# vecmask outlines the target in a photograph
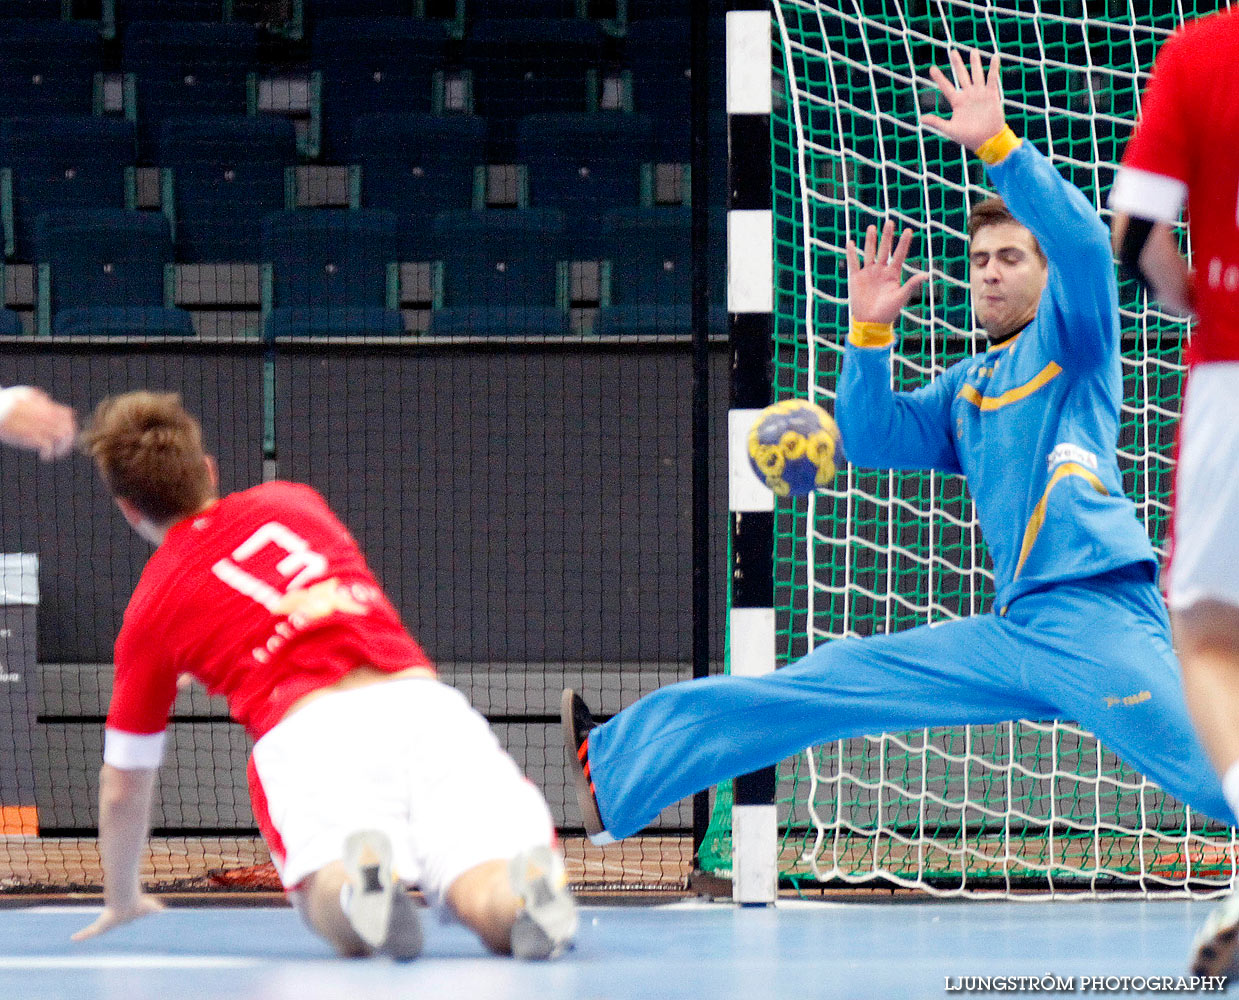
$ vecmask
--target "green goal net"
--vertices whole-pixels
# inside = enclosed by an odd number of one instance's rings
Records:
[[[844,241],[889,216],[917,233],[913,254],[935,275],[922,302],[901,321],[893,375],[896,389],[911,389],[983,346],[968,304],[964,229],[969,206],[989,193],[977,159],[919,125],[920,114],[937,105],[928,67],[946,67],[950,44],[1001,52],[1008,119],[1101,209],[1157,49],[1182,19],[1217,9],[1221,2],[981,0],[778,0],[773,17],[774,110],[772,115],[776,397],[807,396],[832,408],[846,322]],[[792,881],[893,883],[947,893],[980,895],[1034,889],[1071,893],[1101,890],[1215,892],[1228,887],[1236,869],[1233,832],[1193,812],[1129,769],[1072,722],[1024,722],[874,735],[816,747],[779,767],[780,873]],[[791,662],[824,641],[893,631],[990,610],[992,572],[965,485],[958,477],[849,469],[813,499],[777,502],[775,590],[779,664]],[[1126,282],[1120,285],[1125,393],[1119,445],[1124,484],[1160,553],[1167,533],[1184,327]],[[721,788],[699,862],[705,870],[727,875],[731,866],[730,789]]]

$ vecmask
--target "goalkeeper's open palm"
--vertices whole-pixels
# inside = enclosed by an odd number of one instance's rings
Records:
[[[886,221],[879,241],[876,226],[870,225],[866,231],[863,259],[859,256],[856,244],[849,238],[846,247],[848,271],[849,311],[852,320],[858,322],[893,323],[930,277],[925,273],[913,273],[902,283],[902,271],[912,239],[912,229],[905,229],[892,253],[894,222]]]
[[[951,107],[952,115],[948,120],[935,115],[924,115],[922,121],[928,126],[965,146],[969,151],[974,152],[989,139],[1001,132],[1005,125],[999,77],[999,59],[996,52],[991,58],[988,73],[984,71],[979,51],[973,49],[970,55],[970,67],[965,65],[963,57],[953,48],[949,55],[955,81],[953,85],[938,67],[930,67],[929,75]]]

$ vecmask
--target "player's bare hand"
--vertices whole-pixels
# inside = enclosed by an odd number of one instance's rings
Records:
[[[949,81],[944,73],[936,66],[930,68],[929,75],[947,101],[953,113],[948,120],[935,115],[923,115],[922,122],[931,128],[962,144],[973,153],[986,141],[1001,132],[1005,125],[999,75],[999,58],[997,53],[991,55],[988,72],[983,69],[980,51],[973,49],[970,54],[970,66],[966,65],[959,52],[953,49],[949,53],[955,82]]]
[[[861,322],[893,323],[929,278],[928,273],[911,273],[903,283],[902,273],[913,235],[911,229],[905,229],[894,248],[894,223],[888,220],[883,227],[880,242],[876,225],[867,227],[862,259],[854,242],[849,238],[846,247],[848,270],[849,310],[852,321]]]
[[[46,461],[62,457],[72,448],[77,431],[76,420],[72,409],[55,401],[39,388],[21,387],[11,408],[0,425],[0,442],[36,451]]]
[[[165,907],[157,898],[144,894],[139,894],[132,903],[124,906],[107,906],[93,923],[72,935],[72,941],[81,941],[98,936],[114,928],[131,922],[145,916],[162,911]]]

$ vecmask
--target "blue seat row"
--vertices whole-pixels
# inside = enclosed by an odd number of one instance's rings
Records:
[[[193,334],[190,315],[173,305],[172,242],[168,222],[160,214],[119,209],[95,209],[43,213],[34,227],[38,327],[44,334],[109,336]],[[395,215],[378,209],[271,213],[261,221],[263,331],[267,338],[325,335],[390,336],[406,332],[399,301],[399,226]],[[555,211],[530,209],[510,212],[452,212],[437,216],[429,236],[432,278],[430,334],[445,336],[548,336],[568,333],[571,296],[563,214]],[[605,218],[596,250],[601,262],[596,333],[645,336],[686,333],[690,322],[691,260],[687,209],[631,209]],[[722,305],[715,303],[711,320],[722,328]],[[1,319],[0,333],[12,319]]]
[[[428,239],[433,272],[429,336],[554,336],[568,333],[571,269],[567,258],[576,245],[560,211],[527,209],[507,212],[481,211],[446,212],[436,217]],[[294,335],[403,332],[396,296],[397,226],[395,216],[379,209],[348,212],[278,213],[264,220],[264,255],[270,275],[264,279],[265,334],[270,338]],[[599,307],[595,334],[652,336],[688,333],[691,319],[691,251],[688,209],[633,209],[611,213],[603,221],[593,253],[600,258]],[[710,319],[718,333],[726,326],[719,287]],[[721,268],[722,258],[716,253],[711,263]],[[724,245],[719,231],[714,245]]]
[[[156,144],[157,159],[168,166],[161,173],[161,199],[181,261],[254,260],[260,240],[259,221],[264,213],[291,206],[293,168],[297,160],[293,124],[279,117],[218,116],[209,118],[175,118],[165,121]],[[135,127],[125,120],[90,116],[39,116],[0,120],[0,204],[6,258],[33,260],[33,233],[39,216],[50,211],[98,208],[135,208]]]
[[[324,19],[340,15],[346,8],[348,15],[371,17],[422,17],[447,23],[457,35],[476,20],[533,18],[588,19],[604,24],[610,34],[622,34],[630,22],[666,16],[689,16],[689,0],[523,0],[519,4],[508,0],[351,0],[346,5],[339,0],[293,0],[287,6],[286,21],[274,16],[279,9],[274,3],[257,0],[101,0],[103,22],[107,36],[136,20],[191,21],[263,21],[278,33],[298,38]],[[17,17],[59,18],[73,16],[75,5],[72,0],[11,0],[0,8],[0,16]],[[727,7],[722,0],[711,0],[711,12],[721,15]]]
[[[313,89],[311,153],[323,152],[331,163],[357,115],[377,112],[441,110],[453,101],[487,118],[508,122],[532,113],[592,110],[598,103],[599,74],[603,72],[603,37],[595,23],[578,19],[478,20],[458,60],[449,70],[448,37],[442,23],[418,18],[333,17],[322,20],[312,35],[309,64]],[[261,56],[257,29],[248,23],[135,21],[125,28],[120,45],[125,114],[138,126],[141,155],[148,157],[162,120],[173,115],[253,113]],[[103,109],[103,48],[96,29],[88,23],[0,18],[0,117],[36,114],[88,114]],[[688,20],[664,18],[635,25],[627,46],[632,108],[684,134],[679,146],[686,146],[688,111]],[[722,21],[713,28],[721,47]],[[444,94],[453,84],[461,93]],[[721,104],[721,76],[716,88]]]
[[[292,124],[281,116],[235,116],[169,117],[154,140],[153,159],[160,165],[161,203],[170,223],[179,261],[186,262],[255,260],[260,239],[259,220],[265,213],[295,206],[296,141]],[[61,209],[135,207],[134,127],[125,120],[89,116],[39,116],[0,120],[0,196],[7,258],[30,260],[34,220],[43,212]],[[358,118],[346,150],[352,164],[353,206],[391,210],[398,216],[406,244],[415,246],[434,217],[443,211],[482,208],[488,124],[479,117],[414,114],[372,114]],[[515,205],[559,209],[583,232],[594,231],[607,211],[652,203],[654,141],[651,123],[643,116],[603,111],[591,114],[535,115],[521,120],[516,134]]]
[[[610,210],[651,203],[657,145],[651,121],[643,116],[612,112],[531,115],[519,120],[512,157],[516,181],[515,203],[521,206],[561,209],[576,224],[590,226]],[[475,116],[441,116],[391,113],[360,116],[354,121],[352,135],[342,149],[343,159],[358,166],[357,185],[360,206],[390,209],[417,226],[443,210],[481,208],[482,165],[486,160],[487,123]]]

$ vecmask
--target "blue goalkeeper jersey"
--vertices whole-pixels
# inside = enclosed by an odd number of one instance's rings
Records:
[[[1116,284],[1107,229],[1081,192],[1062,178],[1043,155],[1025,141],[988,172],[1013,215],[1035,235],[1048,259],[1048,283],[1033,321],[1013,339],[954,365],[927,385],[908,393],[891,390],[890,347],[846,346],[835,413],[848,459],[859,466],[905,470],[931,469],[965,475],[993,561],[999,611],[1020,595],[1058,581],[1088,577],[1136,562],[1156,563],[1150,542],[1122,488],[1116,453],[1122,384]]]

